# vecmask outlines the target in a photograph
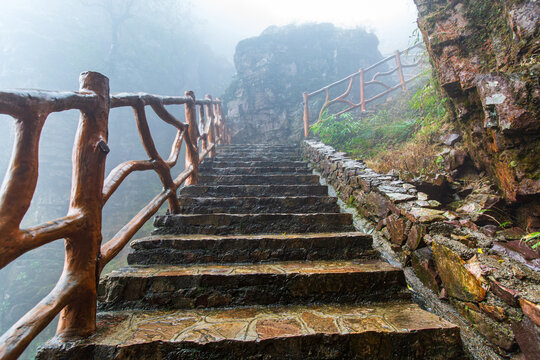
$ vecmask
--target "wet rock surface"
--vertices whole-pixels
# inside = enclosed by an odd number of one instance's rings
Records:
[[[325,196],[320,196],[258,197],[227,197],[223,198],[201,197],[189,197],[183,196],[179,198],[183,214],[232,213],[244,213],[248,212],[261,213],[283,213],[287,212],[302,213],[323,212],[336,213],[340,211],[336,198]]]
[[[538,85],[540,70],[537,59],[540,7],[536,0],[481,0],[473,1],[461,0],[449,2],[439,1],[415,0],[419,11],[418,23],[431,58],[436,68],[439,82],[457,115],[456,124],[460,130],[467,151],[477,168],[485,170],[504,194],[504,198],[520,210],[520,222],[528,224],[532,231],[538,231],[540,224],[540,206],[538,201],[540,193],[540,137],[540,91]],[[451,136],[442,141],[452,142]]]
[[[490,184],[482,185],[464,194],[465,200],[442,204],[434,203],[429,189],[423,188],[420,192],[417,186],[403,182],[393,175],[376,173],[360,161],[354,161],[330,147],[310,139],[302,143],[303,155],[339,193],[340,198],[354,208],[364,217],[370,221],[376,235],[399,262],[415,276],[418,281],[442,303],[441,307],[448,305],[461,315],[460,322],[478,332],[497,355],[509,357],[520,353],[533,359],[529,339],[534,339],[536,335],[528,321],[537,322],[540,299],[540,274],[538,270],[538,253],[534,251],[520,239],[525,233],[520,228],[510,227],[506,228],[497,210],[502,199],[492,194]],[[476,350],[477,344],[470,343],[475,356],[482,359],[488,356]],[[392,194],[405,194],[413,197],[405,200]],[[517,336],[513,330],[522,332]]]
[[[257,196],[261,197],[280,196],[324,196],[328,195],[328,191],[326,187],[318,185],[188,185],[181,189],[180,196],[213,197],[228,197],[232,196],[243,197]]]
[[[313,213],[309,214],[279,213],[269,213],[265,214],[204,214],[168,215],[156,216],[154,223],[155,229],[153,234],[225,234],[236,233],[240,234],[277,233],[289,232],[293,233],[341,231],[354,231],[351,214],[342,213]]]
[[[403,271],[379,259],[372,247],[372,236],[354,231],[352,214],[339,212],[336,198],[329,197],[327,186],[303,184],[316,176],[294,175],[298,183],[283,185],[292,175],[282,175],[274,169],[283,167],[279,155],[292,159],[299,152],[294,148],[254,146],[256,152],[265,152],[267,160],[241,150],[236,146],[219,146],[217,160],[203,163],[205,182],[227,180],[231,185],[197,185],[184,187],[181,192],[182,214],[157,216],[155,223],[159,234],[132,242],[133,251],[127,259],[131,265],[104,276],[99,286],[98,332],[90,338],[67,344],[50,343],[40,351],[38,359],[129,359],[133,358],[156,359],[400,359],[461,359],[463,354],[458,328],[412,304]],[[232,171],[234,162],[241,169],[271,167],[269,174],[244,170],[242,175]],[[294,168],[306,168],[306,163],[291,159]],[[257,185],[269,179],[276,184]],[[314,189],[322,193],[305,193]]]
[[[459,344],[458,328],[412,304],[395,304],[366,305],[368,306],[324,305],[273,307],[257,307],[203,310],[105,312],[98,317],[98,333],[90,339],[68,345],[62,350],[50,346],[43,349],[37,359],[57,358],[59,354],[69,358],[88,359],[130,359],[134,358],[155,359],[171,358],[196,359],[381,359],[462,359],[462,353]],[[433,329],[437,329],[437,336],[433,336]]]
[[[99,297],[100,309],[115,310],[133,308],[150,308],[157,309],[232,306],[286,304],[324,302],[352,303],[356,302],[390,300],[406,300],[411,296],[405,290],[405,280],[401,270],[378,260],[356,261],[277,262],[264,264],[207,265],[179,266],[164,265],[160,266],[137,266],[121,269],[110,274],[101,281]]]
[[[370,235],[354,232],[336,232],[334,233],[301,234],[232,235],[218,236],[191,235],[179,236],[172,235],[154,236],[133,241],[131,245],[135,251],[128,255],[128,264],[133,265],[164,264],[228,263],[269,262],[273,261],[316,260],[345,260],[365,258],[372,258],[376,256],[372,248],[372,240]]]

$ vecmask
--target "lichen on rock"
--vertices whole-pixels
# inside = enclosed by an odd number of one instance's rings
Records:
[[[509,203],[517,204],[519,220],[533,231],[540,225],[540,206],[538,200],[540,196],[540,98],[538,52],[540,5],[536,0],[461,0],[451,1],[429,0],[415,0],[419,11],[418,23],[436,69],[441,88],[445,91],[456,114],[456,122],[462,133],[469,153],[476,166],[485,170],[495,181]]]

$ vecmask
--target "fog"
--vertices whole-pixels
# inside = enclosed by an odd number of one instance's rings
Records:
[[[197,29],[202,32],[213,49],[231,59],[237,42],[247,37],[257,36],[261,31],[271,25],[284,25],[294,23],[298,24],[314,22],[329,22],[344,28],[362,27],[373,32],[378,36],[380,43],[379,49],[384,54],[390,53],[397,49],[406,48],[410,43],[410,38],[416,28],[417,9],[412,0],[335,0],[331,1],[321,0],[229,0],[225,1],[213,0],[200,0],[193,3],[194,15],[200,19],[201,27]]]
[[[376,34],[383,54],[407,47],[411,42],[410,37],[415,29],[416,9],[412,0],[299,1],[271,0],[203,0],[193,1],[171,0],[83,0],[77,1],[55,0],[0,0],[0,89],[31,88],[58,90],[77,90],[79,73],[86,70],[98,71],[110,77],[111,92],[144,92],[169,95],[182,95],[185,90],[194,90],[198,98],[207,93],[220,97],[234,76],[233,56],[236,44],[243,39],[256,36],[269,26],[276,25],[328,22],[347,28],[363,27]],[[40,175],[34,201],[22,225],[30,226],[65,215],[68,206],[71,177],[71,152],[78,116],[76,111],[50,115],[44,129],[40,149]],[[21,316],[47,294],[58,278],[63,264],[63,242],[58,241],[26,254],[0,271],[0,335],[4,332]],[[104,241],[111,236],[160,190],[161,185],[153,173],[133,175],[110,200],[104,211]],[[131,110],[111,110],[109,144],[111,151],[107,160],[107,172],[121,161],[147,158],[140,144]],[[0,179],[5,174],[9,160],[13,139],[13,119],[0,115]],[[158,149],[165,154],[175,133],[154,116],[148,116]],[[22,358],[30,358],[38,345],[55,333],[53,325],[35,340]],[[182,171],[183,157],[182,153],[175,173]],[[178,107],[172,111],[182,119],[183,109]],[[116,266],[124,263],[121,258]],[[145,232],[152,227],[148,223]]]

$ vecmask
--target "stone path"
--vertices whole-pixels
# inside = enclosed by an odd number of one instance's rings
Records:
[[[247,145],[220,146],[216,157],[201,164],[200,184],[184,187],[180,193],[182,214],[156,216],[154,236],[132,241],[133,252],[128,257],[129,266],[105,276],[100,282],[98,328],[94,336],[60,347],[51,341],[37,356],[41,359],[75,358],[80,359],[459,359],[463,357],[458,328],[411,303],[402,271],[380,260],[372,248],[370,235],[355,232],[350,214],[340,213],[336,201],[311,173],[305,162],[299,161],[296,148],[284,146]]]

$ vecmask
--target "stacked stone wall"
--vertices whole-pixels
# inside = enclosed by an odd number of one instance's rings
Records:
[[[312,140],[302,142],[302,154],[336,191],[343,201],[356,209],[359,214],[370,222],[375,235],[383,239],[405,268],[409,268],[426,288],[430,289],[441,301],[450,305],[479,333],[484,337],[487,344],[503,357],[518,355],[528,359],[539,359],[540,351],[540,259],[536,253],[530,252],[509,231],[498,231],[493,234],[487,233],[468,218],[463,218],[454,212],[443,209],[440,203],[410,184],[393,175],[379,174],[370,169],[361,161],[353,160],[329,146]]]

